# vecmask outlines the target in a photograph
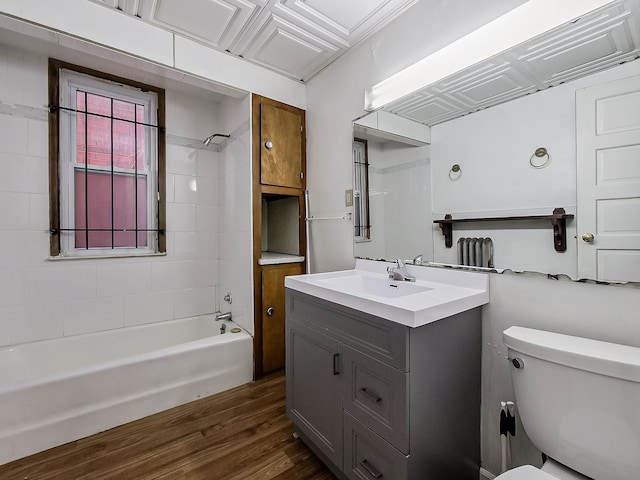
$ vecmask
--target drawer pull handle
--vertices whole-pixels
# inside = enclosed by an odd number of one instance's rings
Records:
[[[376,403],[381,403],[382,399],[380,396],[364,387],[360,388],[360,390],[363,394],[367,396]]]
[[[339,353],[335,353],[334,355],[333,353],[333,375],[337,375],[340,374],[340,363],[339,361],[340,355]]]
[[[370,464],[366,458],[359,462],[359,463],[362,468],[370,475],[375,479],[383,478],[383,474]]]

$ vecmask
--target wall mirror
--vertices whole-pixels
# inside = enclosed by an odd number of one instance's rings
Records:
[[[423,125],[380,110],[353,121],[353,150],[352,154],[353,170],[354,256],[360,258],[392,260],[396,258],[412,260],[421,254],[423,263],[433,260],[431,209],[431,176],[429,128]]]
[[[640,26],[640,2],[613,2],[540,35],[401,96],[394,96],[393,85],[405,83],[404,72],[377,84],[365,96],[365,103],[379,110],[354,121],[354,138],[366,140],[369,168],[370,238],[358,238],[354,246],[355,256],[379,259],[412,258],[420,252],[426,260],[458,265],[456,243],[462,237],[469,239],[493,237],[495,267],[608,282],[640,282],[640,227],[637,222],[640,199],[640,179],[636,162],[640,141],[640,67],[638,38],[628,34]],[[558,207],[575,216],[566,222],[566,250],[554,250],[554,224],[548,221],[496,222],[457,224],[453,227],[453,247],[446,248],[440,229],[432,223],[450,213],[455,218],[483,218],[550,215]],[[398,137],[416,138],[398,131],[398,118],[432,130],[427,146],[404,145]],[[603,149],[591,148],[596,137],[625,131],[626,139]],[[547,148],[552,160],[537,169],[530,160],[540,146]],[[605,183],[616,194],[609,197],[597,187]],[[462,178],[450,173],[455,164],[462,168]],[[389,99],[375,105],[372,101],[382,97]],[[596,26],[601,36],[592,35]],[[425,186],[418,194],[417,184]],[[594,124],[603,131],[593,131]]]

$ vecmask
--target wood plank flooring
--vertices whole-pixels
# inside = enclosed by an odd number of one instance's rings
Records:
[[[285,412],[285,386],[284,375],[280,373],[249,384],[166,411],[149,417],[0,466],[0,480],[106,480],[110,479],[127,480],[243,480],[247,479],[308,480],[336,480],[332,474],[302,442],[292,437],[293,427]]]

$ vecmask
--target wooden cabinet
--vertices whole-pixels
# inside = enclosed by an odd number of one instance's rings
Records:
[[[417,328],[411,328],[292,290],[287,288],[286,347],[287,411],[299,436],[341,479],[446,480],[477,480],[480,466],[480,374],[481,324],[479,307]]]
[[[256,377],[283,367],[285,355],[284,328],[284,276],[304,273],[304,261],[306,246],[304,191],[305,185],[305,111],[258,95],[252,95],[253,242],[254,274],[254,368]]]
[[[263,342],[262,355],[263,371],[267,372],[283,368],[285,364],[285,293],[284,280],[285,276],[302,274],[303,269],[301,264],[266,266],[262,268],[261,288],[262,292],[262,306],[261,310],[262,320],[262,338]]]
[[[302,188],[303,182],[303,157],[302,150],[304,146],[303,138],[304,126],[304,112],[269,104],[263,102],[260,106],[260,147],[261,151],[260,178],[261,184],[298,188]]]

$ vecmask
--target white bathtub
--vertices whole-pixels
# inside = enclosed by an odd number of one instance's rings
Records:
[[[243,330],[239,333],[230,333],[233,322],[215,321],[213,315],[196,317],[0,348],[0,465],[4,463],[114,427],[251,381],[253,373],[252,338]],[[221,323],[227,324],[227,333],[220,335]]]

